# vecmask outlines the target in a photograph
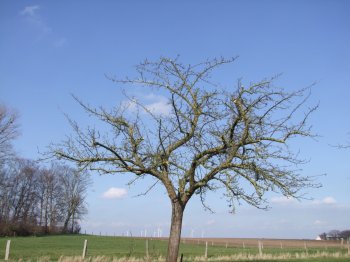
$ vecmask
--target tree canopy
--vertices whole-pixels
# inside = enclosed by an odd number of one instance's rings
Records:
[[[0,104],[0,164],[2,164],[7,160],[13,156],[14,154],[12,146],[12,141],[17,137],[19,133],[18,120],[18,116],[16,112],[3,105]]]
[[[289,141],[297,137],[312,137],[308,120],[310,115],[317,107],[307,107],[306,102],[310,95],[309,87],[291,92],[274,85],[274,78],[264,80],[245,86],[239,79],[235,87],[222,88],[212,80],[213,71],[226,64],[232,63],[235,59],[220,58],[193,65],[182,64],[178,59],[161,58],[155,62],[145,61],[136,67],[137,77],[123,79],[109,78],[117,84],[131,87],[136,84],[160,93],[167,98],[168,112],[158,112],[139,100],[130,97],[128,103],[122,103],[111,109],[92,107],[75,98],[89,115],[106,124],[110,130],[105,134],[95,127],[81,128],[77,122],[69,120],[75,133],[62,143],[51,145],[51,152],[58,158],[74,162],[81,168],[96,171],[103,174],[114,174],[133,173],[136,180],[145,176],[152,176],[156,182],[163,185],[171,201],[173,210],[167,261],[176,261],[181,230],[183,211],[190,198],[197,193],[205,206],[205,194],[222,188],[231,208],[242,201],[259,208],[266,208],[264,194],[268,191],[278,192],[288,197],[298,197],[300,190],[313,185],[310,177],[300,175],[296,166],[303,162],[289,147]]]

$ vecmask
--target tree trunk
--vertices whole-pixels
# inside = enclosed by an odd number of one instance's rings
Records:
[[[63,233],[67,233],[68,231],[68,225],[70,218],[70,216],[69,216],[65,219],[62,231]]]
[[[74,225],[75,213],[73,213],[72,216],[72,221],[71,230],[71,234],[75,233],[74,232]]]
[[[182,222],[185,206],[180,204],[179,202],[172,202],[172,211],[171,226],[169,240],[168,244],[167,257],[166,261],[169,262],[177,262],[178,255],[181,236]]]

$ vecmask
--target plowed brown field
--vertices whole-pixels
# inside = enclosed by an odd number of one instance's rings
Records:
[[[208,241],[208,245],[220,246],[241,247],[257,247],[259,242],[260,241],[264,247],[275,248],[305,248],[305,246],[308,248],[327,248],[341,247],[342,245],[341,240],[326,240],[328,241],[320,240],[304,240],[282,239],[269,239],[247,238],[183,238],[182,242],[194,244],[204,244]],[[344,240],[343,247],[346,247],[346,242]]]

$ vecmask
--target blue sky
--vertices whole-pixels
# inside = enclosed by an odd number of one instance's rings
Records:
[[[303,140],[294,145],[309,162],[302,167],[305,175],[326,175],[319,178],[323,188],[306,190],[311,200],[298,202],[272,195],[268,196],[272,207],[270,211],[260,211],[244,205],[238,207],[235,215],[229,214],[225,201],[214,194],[208,199],[217,213],[211,214],[202,210],[197,198],[192,200],[186,209],[183,236],[252,237],[313,238],[319,233],[333,229],[350,229],[350,166],[350,150],[340,150],[330,146],[349,140],[350,122],[348,117],[350,92],[350,1],[210,1],[8,1],[0,0],[0,102],[16,109],[20,113],[21,135],[15,142],[16,149],[21,156],[36,159],[38,150],[44,151],[49,142],[58,142],[71,132],[63,113],[67,113],[83,125],[91,123],[71,97],[71,93],[95,106],[102,105],[108,108],[124,101],[120,88],[106,79],[105,74],[120,76],[133,75],[135,65],[146,58],[151,60],[163,56],[175,57],[179,55],[184,63],[195,63],[217,56],[239,56],[238,60],[222,72],[217,80],[227,86],[232,85],[239,77],[248,82],[283,73],[276,83],[293,91],[317,82],[312,92],[311,103],[320,103],[320,107],[311,120],[314,130],[320,137],[316,140]],[[130,188],[125,185],[129,177],[103,176],[93,175],[94,183],[88,195],[89,213],[82,225],[87,232],[115,234],[124,234],[130,230],[134,236],[146,231],[150,236],[160,228],[167,235],[170,218],[170,204],[162,189],[158,188],[145,197],[133,197],[141,192],[147,181]],[[149,99],[149,103],[162,105],[162,97],[139,89],[129,91]]]

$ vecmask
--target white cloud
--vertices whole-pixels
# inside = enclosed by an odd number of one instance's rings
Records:
[[[288,204],[294,203],[297,201],[293,198],[285,197],[286,196],[281,196],[279,197],[272,197],[270,201],[272,203],[281,204],[285,204],[283,205]]]
[[[336,204],[337,201],[332,197],[325,197],[322,201],[322,203],[327,204]]]
[[[21,11],[20,12],[21,15],[26,16],[35,17],[36,15],[37,10],[41,9],[40,8],[40,6],[36,5],[32,5],[34,6],[27,6]]]
[[[171,112],[171,107],[167,101],[163,99],[160,101],[159,101],[146,105],[146,109],[153,113],[153,114],[160,115],[169,115]]]
[[[314,199],[313,204],[320,205],[333,205],[337,203],[337,201],[335,200],[336,199],[330,196],[329,196],[327,197],[326,197],[321,200],[315,200]]]
[[[145,113],[148,111],[155,115],[162,115],[166,116],[170,114],[172,109],[171,105],[169,103],[167,98],[163,96],[151,94],[150,94],[143,96],[142,99],[134,98],[129,99],[131,100],[123,101],[122,103],[122,107],[133,113],[137,112],[137,111]],[[140,105],[138,104],[142,104],[142,108]]]
[[[316,225],[326,225],[327,223],[327,222],[320,220],[315,220],[313,224]]]
[[[119,199],[125,197],[127,194],[127,190],[123,188],[110,187],[107,191],[103,193],[102,197],[106,199]]]

